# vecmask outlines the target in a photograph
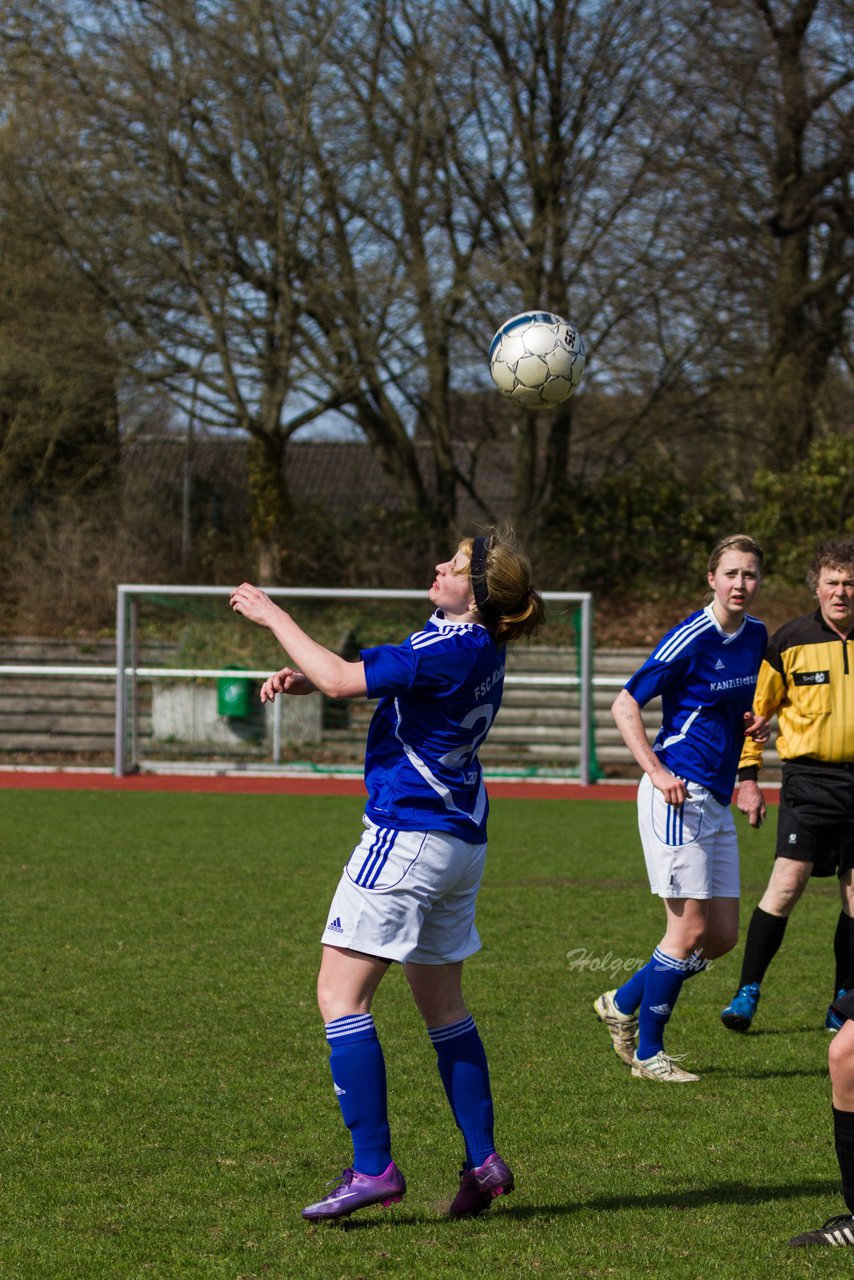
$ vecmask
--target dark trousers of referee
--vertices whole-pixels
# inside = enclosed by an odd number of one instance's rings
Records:
[[[749,924],[739,986],[762,982],[768,968],[781,945],[791,913],[812,876],[825,877],[838,874],[841,908],[834,936],[835,971],[831,1002],[841,993],[854,989],[854,765],[811,762],[801,759],[784,765],[777,833],[776,856],[769,882]]]

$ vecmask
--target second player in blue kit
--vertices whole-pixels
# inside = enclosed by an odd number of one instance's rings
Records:
[[[667,930],[646,965],[616,990],[603,993],[593,1004],[597,1016],[607,1027],[615,1050],[636,1076],[671,1083],[688,1083],[698,1078],[664,1050],[664,1032],[684,981],[706,968],[709,962],[731,950],[738,938],[739,873],[737,840],[730,804],[745,733],[768,732],[764,723],[755,721],[751,708],[756,679],[767,641],[766,626],[746,612],[760,589],[763,555],[758,545],[743,534],[719,541],[711,555],[706,576],[713,595],[709,603],[668,632],[614,700],[613,713],[622,736],[644,773],[638,792],[638,823],[651,890],[664,900]],[[655,697],[661,697],[661,727],[651,745],[640,710]]]

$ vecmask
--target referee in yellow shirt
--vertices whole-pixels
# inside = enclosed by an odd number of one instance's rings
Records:
[[[788,920],[810,877],[838,875],[842,906],[833,943],[836,969],[833,998],[854,987],[854,537],[828,539],[817,547],[806,578],[819,603],[814,612],[785,623],[771,638],[757,681],[753,712],[767,720],[776,713],[778,720],[777,750],[783,764],[775,863],[766,889],[750,920],[738,992],[720,1015],[725,1027],[745,1032],[753,1022],[765,973],[782,942]],[[738,807],[757,828],[765,818],[766,804],[757,780],[762,760],[762,745],[747,737],[739,766]],[[834,1031],[842,1024],[839,1016],[829,1007],[824,1025]]]

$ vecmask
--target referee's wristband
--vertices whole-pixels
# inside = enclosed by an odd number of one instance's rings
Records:
[[[738,770],[737,777],[739,783],[750,781],[758,782],[759,766],[753,765],[743,767]]]

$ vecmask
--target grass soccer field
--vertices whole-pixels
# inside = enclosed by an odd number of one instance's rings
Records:
[[[702,1076],[698,1085],[668,1086],[634,1079],[613,1053],[590,1003],[659,940],[663,911],[648,893],[631,804],[602,801],[493,801],[489,866],[478,910],[484,950],[469,963],[466,990],[490,1057],[500,1149],[517,1172],[517,1191],[477,1221],[450,1222],[443,1215],[456,1186],[461,1147],[435,1069],[435,1056],[396,968],[384,982],[373,1008],[388,1064],[395,1155],[410,1185],[403,1204],[366,1210],[346,1227],[310,1227],[298,1214],[351,1157],[328,1074],[327,1050],[313,996],[319,934],[341,865],[358,837],[361,801],[353,798],[10,791],[0,793],[3,943],[0,1210],[0,1277],[27,1280],[214,1280],[483,1276],[733,1278],[849,1274],[854,1260],[846,1250],[791,1251],[786,1239],[843,1210],[833,1152],[824,1017],[832,980],[831,942],[839,907],[834,881],[815,882],[799,907],[765,989],[756,1032],[742,1037],[723,1030],[717,1015],[737,983],[740,950],[685,986],[667,1041]],[[767,877],[775,819],[758,833],[741,826],[745,923]]]

